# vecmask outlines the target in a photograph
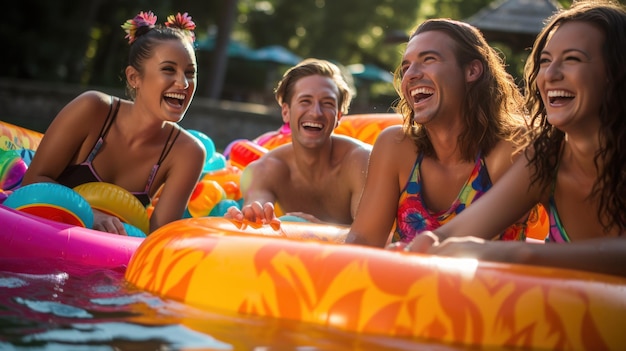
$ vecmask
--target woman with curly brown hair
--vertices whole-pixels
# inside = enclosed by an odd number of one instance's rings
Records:
[[[613,2],[581,1],[554,15],[538,36],[526,66],[527,106],[536,129],[531,130],[528,148],[502,180],[477,204],[446,225],[409,244],[407,250],[446,255],[475,257],[480,259],[572,268],[626,276],[626,90],[626,7]],[[494,243],[481,240],[498,231],[536,203],[541,201],[549,210],[550,230],[546,243],[569,243],[565,245],[533,245],[518,243]]]

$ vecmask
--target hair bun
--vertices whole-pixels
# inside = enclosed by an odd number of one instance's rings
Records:
[[[128,20],[121,26],[127,34],[125,37],[129,40],[129,44],[132,44],[136,40],[137,36],[144,34],[148,30],[155,27],[156,22],[157,18],[152,11],[144,12],[142,11],[133,18]]]
[[[140,36],[148,32],[150,29],[155,28],[157,18],[152,11],[143,12],[143,10],[133,18],[128,20],[121,26],[127,34],[126,37],[131,45],[139,36]],[[186,12],[182,15],[180,12],[175,15],[169,15],[166,22],[164,23],[166,27],[178,29],[190,36],[192,42],[195,41],[195,35],[193,31],[196,27],[195,23],[192,21],[192,17]]]

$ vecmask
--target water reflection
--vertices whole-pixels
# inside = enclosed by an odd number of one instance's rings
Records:
[[[457,347],[405,339],[355,334],[289,321],[234,315],[217,311],[213,313],[196,309],[175,301],[167,300],[134,288],[123,280],[124,268],[114,269],[68,266],[61,261],[10,261],[0,259],[0,350],[93,351],[239,350],[267,351],[280,350],[423,350],[444,351],[473,350],[478,348]]]

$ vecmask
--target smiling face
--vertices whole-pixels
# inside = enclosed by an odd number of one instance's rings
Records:
[[[191,45],[180,40],[164,40],[155,46],[151,57],[144,61],[142,74],[138,72],[132,67],[127,68],[128,80],[137,88],[137,94],[135,104],[150,111],[151,113],[162,117],[164,121],[178,122],[182,119],[195,93],[196,87],[196,59]]]
[[[455,55],[455,43],[446,33],[439,31],[428,31],[419,34],[412,38],[407,45],[401,64],[402,79],[401,86],[403,94],[413,111],[415,122],[423,124],[436,120],[444,122],[454,118],[460,117],[462,102],[465,92],[465,85],[466,81],[464,71],[459,65]]]
[[[596,129],[599,118],[600,109],[606,89],[607,78],[602,49],[604,41],[604,34],[600,29],[588,23],[575,21],[563,24],[554,32],[542,51],[540,58],[540,66],[537,78],[537,85],[545,105],[548,121],[561,130],[571,132],[576,128],[588,134],[590,127]]]
[[[326,77],[319,75],[311,75],[299,79],[294,85],[291,100],[282,104],[282,115],[284,123],[289,123],[292,133],[293,140],[303,145],[313,147],[325,144],[331,134],[335,128],[340,117],[338,102],[339,91],[335,83],[330,77]]]

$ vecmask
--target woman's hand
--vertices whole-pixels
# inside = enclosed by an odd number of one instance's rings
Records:
[[[426,231],[417,235],[411,242],[407,243],[403,243],[399,242],[393,243],[387,246],[387,249],[398,251],[402,251],[422,253],[426,253],[433,247],[440,245],[440,238],[434,232],[430,231]]]
[[[528,243],[516,241],[495,241],[474,237],[456,237],[449,238],[436,247],[434,247],[426,253],[438,255],[465,258],[471,258],[480,260],[510,263],[522,263],[537,244]]]
[[[480,256],[486,255],[489,248],[489,246],[484,244],[487,242],[483,239],[475,237],[452,237],[454,238],[449,238],[438,245],[431,248],[427,251],[430,254],[458,257],[463,257],[480,258]]]
[[[128,234],[125,229],[120,219],[116,217],[94,209],[93,211],[94,215],[94,220],[93,229],[105,232],[127,236]]]

